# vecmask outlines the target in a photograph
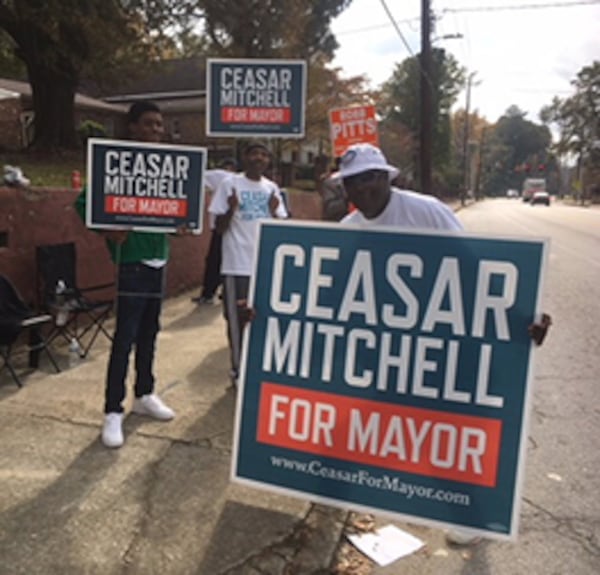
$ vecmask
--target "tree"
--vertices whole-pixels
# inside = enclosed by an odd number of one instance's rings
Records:
[[[515,106],[510,106],[491,131],[486,150],[486,190],[489,195],[503,195],[507,189],[512,188],[520,189],[525,178],[530,177],[546,177],[551,159],[549,152],[552,139],[550,131],[546,126],[536,124],[525,119],[526,114]]]
[[[451,138],[452,160],[449,165],[446,176],[449,188],[458,194],[460,190],[465,190],[466,161],[470,161],[469,180],[476,198],[480,197],[481,183],[481,171],[484,165],[483,157],[486,140],[489,136],[491,125],[484,117],[480,117],[477,111],[469,112],[467,126],[467,111],[465,107],[453,113],[451,119]],[[465,146],[465,136],[468,138]],[[469,154],[472,147],[473,154]],[[464,156],[467,151],[468,158]]]
[[[356,104],[372,104],[374,100],[373,93],[366,88],[367,82],[365,77],[361,76],[342,78],[339,69],[333,69],[326,67],[322,61],[319,65],[308,66],[308,89],[306,111],[306,139],[310,141],[318,141],[320,145],[320,154],[324,153],[324,143],[330,141],[329,112],[332,108],[350,106]]]
[[[559,157],[564,157],[570,154],[575,155],[578,159],[578,177],[583,190],[587,187],[596,187],[600,185],[600,61],[594,61],[592,65],[583,67],[572,82],[576,92],[570,97],[563,99],[555,97],[550,105],[543,108],[540,116],[546,124],[555,126],[558,131],[558,139],[552,148]],[[584,200],[584,193],[580,198]]]
[[[433,87],[432,102],[433,120],[432,118],[433,134],[432,163],[434,167],[434,178],[438,187],[443,184],[444,172],[449,166],[451,160],[450,131],[450,109],[456,100],[464,82],[465,73],[454,57],[442,49],[434,48],[432,52],[432,67],[430,81]],[[412,145],[410,167],[405,163],[405,171],[408,167],[414,180],[418,181],[418,163],[417,159],[420,129],[420,80],[421,72],[418,55],[407,59],[397,65],[391,77],[382,87],[381,110],[385,125],[402,124],[412,136]]]
[[[338,44],[330,30],[331,20],[351,4],[351,0],[264,0],[260,2],[241,2],[237,0],[204,0],[198,2],[203,14],[205,32],[211,38],[214,52],[231,57],[259,58],[274,57],[312,58],[317,54],[325,55],[330,61]]]
[[[22,78],[26,76],[26,72],[22,61],[17,58],[14,52],[14,43],[8,34],[0,29],[0,68],[4,76],[8,76],[12,78]]]
[[[10,38],[14,55],[24,63],[31,87],[35,117],[35,147],[44,149],[71,148],[78,145],[74,122],[74,95],[82,78],[94,76],[99,81],[118,70],[122,72],[124,62],[130,70],[160,54],[161,50],[172,42],[162,30],[175,22],[191,9],[188,2],[172,0],[88,0],[84,2],[77,0],[5,0],[0,3],[0,28]]]

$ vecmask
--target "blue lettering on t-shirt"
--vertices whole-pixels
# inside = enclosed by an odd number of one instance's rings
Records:
[[[268,204],[269,196],[261,191],[256,191],[248,190],[240,192],[240,202],[239,207],[241,219],[248,221],[268,217],[270,213]]]

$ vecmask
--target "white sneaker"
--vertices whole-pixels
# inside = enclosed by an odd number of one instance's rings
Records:
[[[132,409],[133,412],[137,414],[150,416],[156,419],[165,421],[173,419],[175,416],[175,412],[170,408],[155,394],[149,394],[139,398],[135,398]]]
[[[105,418],[102,431],[102,441],[105,446],[111,448],[117,448],[122,446],[124,442],[122,427],[123,413],[112,412],[105,415]]]
[[[466,532],[458,530],[453,530],[446,533],[445,537],[447,542],[454,545],[461,546],[465,546],[472,545],[480,541],[480,536],[472,535]]]

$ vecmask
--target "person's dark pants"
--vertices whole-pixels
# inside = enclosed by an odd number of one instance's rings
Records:
[[[211,235],[208,252],[205,261],[205,271],[202,291],[200,297],[211,299],[222,282],[222,276],[220,272],[222,248],[222,235],[213,230]]]
[[[247,300],[249,288],[250,277],[246,276],[239,276],[225,275],[223,279],[223,306],[224,316],[227,322],[227,333],[230,350],[231,370],[231,374],[233,378],[237,378],[239,374],[242,346],[244,328],[247,320]]]
[[[160,328],[159,318],[161,310],[163,288],[164,268],[154,268],[141,264],[121,264],[119,268],[116,325],[108,368],[105,393],[105,413],[115,412],[123,413],[122,403],[126,393],[125,381],[128,369],[130,352],[135,344],[135,363],[136,375],[134,391],[136,398],[152,393],[154,388],[153,366],[156,337]]]

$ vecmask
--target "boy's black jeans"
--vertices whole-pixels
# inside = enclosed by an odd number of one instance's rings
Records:
[[[122,403],[126,394],[125,381],[127,374],[131,349],[135,344],[135,365],[136,375],[134,391],[136,397],[152,393],[154,388],[153,366],[156,337],[160,328],[159,318],[161,310],[165,267],[155,268],[140,263],[120,264],[118,276],[118,292],[116,316],[116,327],[109,362],[106,383],[104,413],[123,412]]]

